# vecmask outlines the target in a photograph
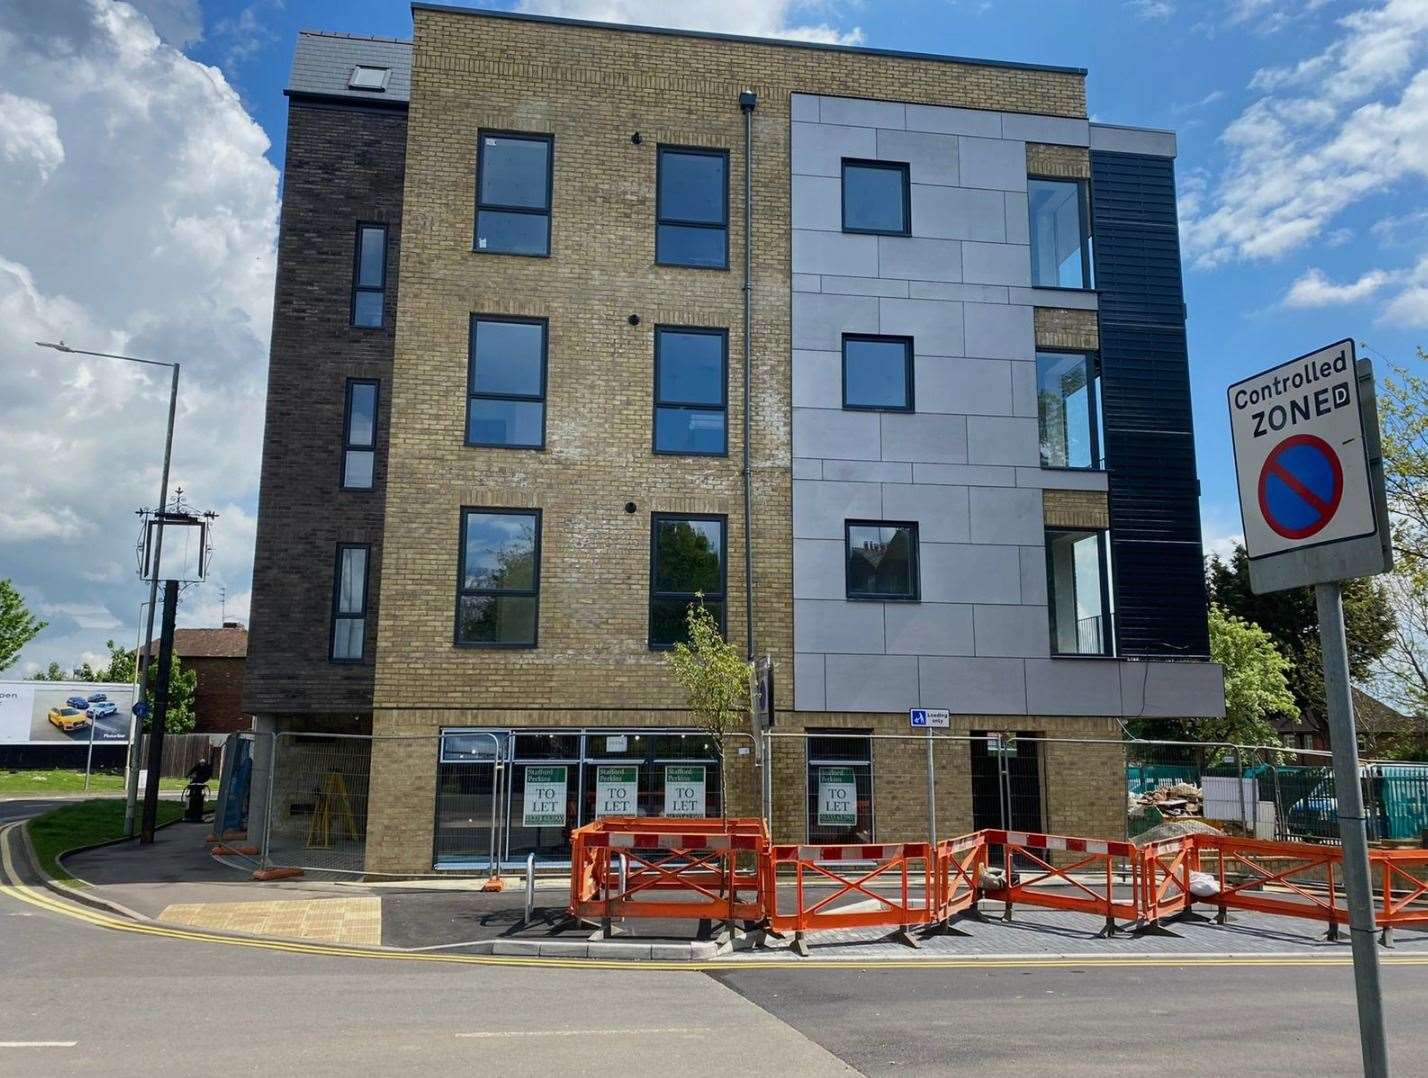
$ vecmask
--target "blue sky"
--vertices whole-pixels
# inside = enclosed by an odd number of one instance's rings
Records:
[[[1175,129],[1179,137],[1178,175],[1183,193],[1214,192],[1237,158],[1225,132],[1259,101],[1313,101],[1336,73],[1326,65],[1323,82],[1311,77],[1274,92],[1265,72],[1290,69],[1349,45],[1355,32],[1342,21],[1387,5],[1330,0],[1284,3],[1268,0],[930,0],[825,3],[784,6],[781,20],[790,28],[818,27],[871,46],[1086,67],[1090,114],[1097,120]],[[1309,287],[1322,280],[1338,286],[1359,282],[1366,274],[1405,271],[1428,249],[1428,218],[1384,226],[1424,208],[1422,171],[1331,214],[1301,245],[1268,254],[1232,251],[1221,259],[1213,246],[1233,244],[1233,235],[1207,237],[1208,258],[1186,258],[1186,284],[1206,540],[1213,543],[1239,532],[1223,387],[1248,373],[1349,335],[1369,343],[1378,362],[1410,358],[1428,320],[1428,300],[1416,303],[1416,315],[1381,318],[1391,288],[1372,289],[1360,302],[1332,303]],[[321,1],[280,6],[274,0],[204,4],[206,23],[217,26],[252,12],[264,29],[236,49],[228,34],[218,33],[188,50],[195,58],[221,66],[274,143],[270,156],[280,167],[285,110],[279,92],[287,73],[294,33],[300,27],[408,37],[411,17],[402,3]],[[629,13],[629,21],[684,19],[739,32],[738,10],[725,19],[701,14],[730,4],[577,3],[527,4],[529,8],[608,17]],[[1393,4],[1419,33],[1403,76],[1347,106],[1395,101],[1423,60],[1423,4]],[[1332,127],[1301,132],[1310,141],[1332,138]],[[1307,277],[1295,306],[1285,302],[1296,282]]]
[[[286,104],[282,92],[299,28],[409,37],[409,6],[391,0],[12,0],[0,8],[0,203],[12,208],[0,237],[0,577],[10,577],[51,626],[22,655],[18,672],[98,656],[107,637],[133,642],[142,592],[133,574],[134,506],[153,504],[167,385],[125,366],[40,353],[31,342],[63,337],[76,346],[184,361],[174,473],[197,506],[218,508],[213,579],[183,597],[181,625],[247,617]],[[1247,374],[1349,335],[1367,343],[1376,363],[1409,362],[1428,334],[1428,0],[518,0],[525,11],[1086,67],[1093,119],[1176,129],[1180,139],[1178,176],[1206,545],[1219,548],[1240,532],[1223,387]]]

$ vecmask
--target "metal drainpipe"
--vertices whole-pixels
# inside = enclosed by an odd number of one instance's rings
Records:
[[[744,90],[738,96],[745,123],[744,157],[745,165],[744,238],[744,302],[743,348],[744,354],[743,390],[743,469],[746,614],[746,658],[752,662],[755,657],[752,528],[752,485],[750,444],[751,434],[751,377],[752,371],[751,348],[752,322],[752,183],[753,169],[752,116],[757,103],[757,94],[751,90]]]

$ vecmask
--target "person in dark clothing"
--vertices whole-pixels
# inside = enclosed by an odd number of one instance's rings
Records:
[[[208,783],[213,774],[213,768],[211,763],[206,757],[189,770],[187,777],[191,783],[201,785]]]

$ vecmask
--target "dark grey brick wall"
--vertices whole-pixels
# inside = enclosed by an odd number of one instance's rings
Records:
[[[244,710],[255,714],[364,711],[371,707],[380,569],[406,133],[406,111],[349,108],[294,99],[290,102],[259,507]],[[365,659],[361,664],[328,662],[336,544],[371,543]],[[370,493],[340,490],[345,382],[353,377],[380,381],[375,487]],[[385,222],[389,229],[384,328],[354,329],[349,320],[357,221]]]

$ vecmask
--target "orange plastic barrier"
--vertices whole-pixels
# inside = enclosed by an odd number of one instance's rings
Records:
[[[1152,843],[1138,848],[1136,885],[1140,914],[1138,919],[1142,927],[1159,925],[1162,918],[1182,915],[1190,911],[1194,898],[1190,890],[1190,873],[1199,870],[1199,858],[1193,835]]]
[[[987,864],[988,850],[984,831],[940,842],[936,849],[936,920],[945,922],[969,911],[975,912],[980,893],[981,875]]]
[[[1383,942],[1389,945],[1393,926],[1428,923],[1428,850],[1371,850],[1371,874],[1379,878],[1382,889],[1381,904],[1377,912],[1378,924],[1384,929]]]
[[[1196,853],[1202,860],[1206,852],[1216,853],[1216,876],[1220,893],[1208,903],[1219,906],[1219,919],[1223,922],[1229,907],[1259,912],[1328,922],[1330,938],[1338,938],[1338,925],[1350,922],[1347,909],[1340,901],[1342,851],[1337,847],[1212,835],[1196,835],[1194,842]]]
[[[1137,867],[1141,851],[1131,843],[1002,830],[985,830],[981,833],[987,846],[1001,846],[1005,886],[995,890],[982,886],[987,897],[1006,902],[1004,918],[1010,920],[1015,903],[1095,914],[1104,917],[1104,936],[1117,932],[1116,918],[1139,922],[1141,909]],[[1079,858],[1059,868],[1035,851],[1080,854]],[[1118,873],[1132,879],[1129,896],[1120,896],[1115,884]],[[1031,872],[1018,874],[1016,859],[1032,862]],[[1094,880],[1092,885],[1073,878],[1072,873],[1090,874]]]
[[[688,819],[606,816],[573,831],[570,916],[601,921],[608,930],[611,920],[626,917],[696,919],[713,921],[760,920],[764,917],[763,870],[769,841],[761,819]],[[625,857],[623,884],[617,858]],[[659,892],[676,892],[683,897],[664,897]]]
[[[806,932],[880,926],[895,927],[898,940],[916,947],[909,930],[941,919],[936,876],[937,854],[931,843],[806,845],[771,846],[767,862],[765,898],[769,927],[778,932],[795,932],[794,950],[807,955]],[[780,908],[777,877],[780,866],[793,868],[794,909]],[[846,896],[863,899],[851,909],[834,905]],[[874,886],[894,884],[895,899],[873,890]],[[831,866],[873,862],[872,868]]]

